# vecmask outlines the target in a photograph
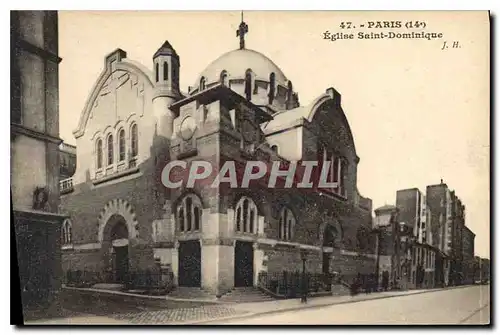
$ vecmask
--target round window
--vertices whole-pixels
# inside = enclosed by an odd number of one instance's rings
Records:
[[[181,125],[180,130],[181,137],[185,140],[190,140],[193,135],[196,129],[196,124],[194,118],[190,116],[188,116],[182,121]]]

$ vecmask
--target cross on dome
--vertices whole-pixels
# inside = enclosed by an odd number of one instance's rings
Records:
[[[243,10],[241,13],[241,22],[237,31],[237,37],[239,37],[240,41],[240,49],[244,49],[245,47],[245,41],[244,37],[247,32],[248,34],[248,26],[243,20]]]

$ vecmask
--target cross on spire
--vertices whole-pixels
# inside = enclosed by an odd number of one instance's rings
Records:
[[[241,22],[237,31],[237,37],[239,37],[240,41],[240,49],[244,49],[245,47],[245,41],[244,37],[247,32],[248,34],[248,26],[243,20],[243,10],[241,13]]]

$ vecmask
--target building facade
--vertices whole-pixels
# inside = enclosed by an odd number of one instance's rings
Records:
[[[398,215],[398,208],[390,205],[386,205],[376,209],[375,208],[374,229],[377,233],[377,244],[376,244],[378,281],[380,287],[384,288],[384,280],[388,280],[389,288],[395,288],[400,282],[402,275],[401,260],[402,246],[400,234],[400,229]]]
[[[405,233],[403,237],[409,250],[408,261],[407,265],[408,283],[408,288],[434,287],[436,249],[433,245],[432,224],[432,213],[430,208],[427,203],[426,197],[417,187],[412,189],[398,190],[396,196],[396,205],[399,211],[400,229]]]
[[[56,11],[11,11],[11,187],[11,195],[14,218],[14,230],[16,234],[16,248],[24,312],[40,310],[46,311],[52,307],[57,307],[57,296],[61,286],[61,264],[60,237],[61,226],[64,216],[58,215],[59,201],[59,144],[63,141],[59,138],[58,65],[61,60],[58,55],[58,17]]]
[[[475,234],[465,225],[463,229],[462,252],[462,256],[463,262],[462,264],[464,277],[462,284],[472,284],[474,281],[474,262],[475,250],[474,246],[475,240]]]
[[[244,47],[244,29],[239,29],[240,48],[226,53],[207,66],[187,93],[179,88],[180,56],[167,41],[154,53],[149,67],[128,59],[125,51],[117,49],[105,58],[105,66],[92,89],[75,132],[78,165],[72,180],[72,190],[62,197],[63,207],[70,219],[71,238],[64,242],[63,266],[65,270],[86,270],[101,274],[97,281],[120,281],[125,274],[159,267],[171,270],[176,286],[202,287],[218,296],[237,286],[258,286],[261,276],[301,270],[304,254],[308,272],[328,273],[340,272],[347,281],[362,272],[373,273],[375,265],[371,200],[360,196],[357,187],[357,166],[359,162],[352,133],[341,104],[341,96],[334,88],[329,88],[308,105],[301,105],[292,83],[275,63],[261,53]],[[248,188],[211,187],[202,183],[166,188],[162,181],[162,172],[168,162],[181,161],[191,164],[195,161],[205,161],[218,170],[228,161],[240,164],[250,161],[289,163],[308,160],[331,163],[327,180],[336,183],[335,187],[311,190],[268,188],[262,185]]]

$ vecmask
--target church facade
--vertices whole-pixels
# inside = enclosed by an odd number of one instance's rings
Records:
[[[171,270],[176,286],[200,287],[220,296],[236,286],[258,286],[260,275],[301,270],[305,258],[307,271],[313,273],[341,272],[346,280],[358,274],[375,271],[374,238],[372,233],[372,201],[360,195],[357,189],[357,168],[359,161],[350,127],[342,107],[340,94],[333,88],[328,88],[308,105],[301,105],[292,83],[275,63],[261,53],[245,48],[244,37],[246,25],[242,22],[239,32],[240,48],[226,53],[208,65],[188,92],[180,91],[180,57],[167,40],[157,51],[150,68],[128,59],[125,51],[117,49],[105,58],[105,66],[91,91],[74,134],[77,142],[77,167],[71,182],[72,188],[62,196],[62,210],[70,217],[63,228],[63,270],[81,270],[113,274],[112,279],[120,282],[128,272],[143,271],[160,266]],[[254,161],[287,163],[301,161],[331,162],[327,178],[335,184],[335,188],[310,190],[257,187],[234,189],[222,184],[217,189],[199,183],[191,187],[166,188],[162,182],[162,170],[172,160],[207,161],[216,168],[228,161],[239,163]]]

